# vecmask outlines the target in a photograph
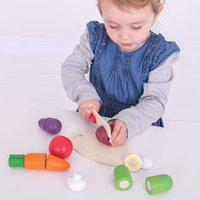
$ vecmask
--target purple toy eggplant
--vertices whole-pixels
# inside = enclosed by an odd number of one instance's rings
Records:
[[[60,132],[62,128],[62,124],[61,123],[58,119],[52,118],[43,118],[39,120],[38,123],[38,124],[42,129],[51,134],[56,134]]]

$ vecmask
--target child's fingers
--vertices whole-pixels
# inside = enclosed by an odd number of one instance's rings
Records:
[[[108,124],[113,127],[114,127],[114,123],[115,125],[114,120],[111,121],[109,121]]]
[[[117,146],[122,144],[126,141],[127,137],[127,135],[124,131],[123,132],[121,128],[120,132],[116,138],[113,142],[112,146]]]
[[[126,127],[124,126],[120,126],[120,128],[117,136],[113,141],[112,140],[113,146],[117,146],[121,144],[123,143],[121,143],[122,141],[125,142],[126,140]]]
[[[109,125],[113,126],[113,129],[110,140],[111,146],[113,143],[113,142],[117,137],[120,131],[121,127],[118,123],[109,123]]]
[[[93,108],[87,108],[85,111],[85,118],[87,121],[92,113]]]
[[[88,120],[90,116],[92,113],[92,108],[85,107],[85,108],[80,111],[79,111],[82,117],[86,120]]]
[[[98,113],[100,105],[100,101],[98,100],[92,100],[90,101],[85,102],[80,105],[79,106],[79,112],[84,119],[88,120],[90,116],[92,113],[92,109],[95,109]]]

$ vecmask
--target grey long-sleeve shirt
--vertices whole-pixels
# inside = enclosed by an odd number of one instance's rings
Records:
[[[152,125],[152,123],[157,121],[164,114],[165,108],[168,98],[167,98],[170,86],[174,76],[173,71],[172,64],[176,62],[179,58],[179,52],[175,52],[168,58],[159,66],[155,69],[150,72],[148,78],[148,82],[144,83],[144,90],[143,94],[140,98],[138,104],[127,109],[125,109],[120,112],[111,119],[118,119],[122,121],[126,124],[128,131],[128,138],[129,138],[142,132]],[[87,101],[96,99],[102,101],[91,83],[86,79],[84,74],[88,74],[94,55],[90,47],[89,40],[89,33],[87,27],[84,33],[80,39],[80,44],[76,45],[76,46],[73,52],[65,61],[62,66],[61,74],[64,87],[67,94],[70,99],[78,104],[78,107],[82,103]],[[141,47],[144,44],[140,44],[135,50]]]

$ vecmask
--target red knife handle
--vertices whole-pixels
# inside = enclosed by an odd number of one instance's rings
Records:
[[[90,117],[89,117],[92,122],[96,124],[96,119],[94,115],[92,114],[91,113]]]

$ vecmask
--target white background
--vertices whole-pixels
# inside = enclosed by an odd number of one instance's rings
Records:
[[[53,0],[0,0],[0,97],[40,104],[63,109],[75,110],[77,105],[68,99],[62,86],[60,75],[61,65],[65,59],[72,51],[74,47],[85,28],[86,23],[91,20],[96,20],[101,21],[96,4],[96,0]],[[181,58],[179,62],[174,65],[175,79],[170,90],[169,99],[164,117],[166,126],[179,129],[197,130],[200,119],[200,70],[199,66],[200,62],[200,37],[199,14],[200,2],[196,0],[166,0],[165,7],[153,29],[157,32],[161,32],[167,40],[172,40],[177,42],[181,49]]]

